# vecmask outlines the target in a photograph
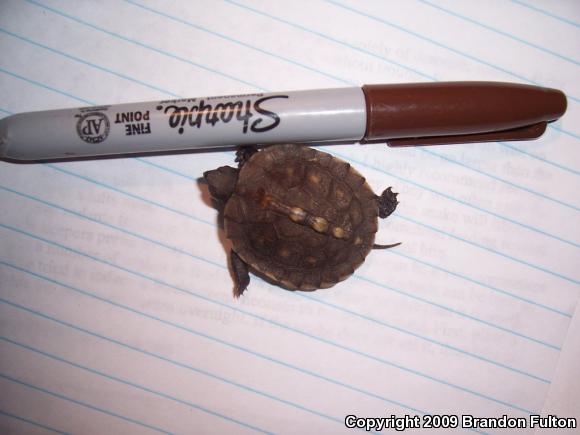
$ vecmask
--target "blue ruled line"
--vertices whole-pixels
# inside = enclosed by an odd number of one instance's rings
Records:
[[[411,336],[446,348],[471,357],[523,375],[540,381],[549,384],[549,380],[479,355],[413,332],[404,328],[389,324],[355,312],[340,306],[327,303],[327,305],[335,309],[370,321]],[[227,270],[227,267],[214,261],[168,245],[111,224],[108,224],[43,200],[14,190],[6,187],[0,186],[1,189],[70,214],[132,236],[180,254],[185,255],[196,260],[205,262],[220,269]],[[495,327],[500,330],[510,332],[519,337],[524,337],[541,344],[556,350],[561,350],[556,346],[512,332],[505,328]],[[292,292],[291,297],[300,297],[305,295]],[[308,298],[317,303],[325,303],[315,298],[310,297]],[[382,286],[395,291],[400,294],[405,294],[405,292],[395,290],[387,286]],[[472,320],[470,315],[465,317]],[[490,325],[487,321],[483,323]]]
[[[458,348],[428,337],[426,337],[395,325],[389,323],[354,311],[329,302],[325,301],[304,293],[299,293],[298,296],[305,299],[342,311],[351,315],[368,321],[400,332],[406,334],[411,335],[417,338],[459,353],[469,356],[496,366],[531,378],[539,381],[543,383],[550,384],[550,380],[546,379],[518,369],[478,355]]]
[[[144,164],[155,168],[164,172],[170,173],[176,176],[187,179],[196,183],[198,182],[200,177],[196,177],[185,174],[171,168],[169,168],[153,162],[147,159],[138,159],[139,162]],[[206,221],[202,221],[205,223],[210,223]]]
[[[555,167],[562,170],[569,172],[575,175],[580,176],[580,171],[574,169],[560,164],[552,161],[540,156],[533,154],[518,147],[512,144],[508,144],[503,142],[500,142],[501,145],[512,150],[532,158],[538,160]]]
[[[509,181],[500,177],[467,165],[457,160],[424,148],[418,148],[418,151],[437,157],[445,161],[455,164],[502,183],[514,188],[520,189],[544,199],[558,204],[576,211],[580,211],[580,207],[570,204],[547,195]]]
[[[44,166],[67,175],[75,177],[96,185],[103,187],[132,198],[177,214],[184,217],[194,220],[198,222],[214,226],[215,224],[200,218],[194,215],[177,210],[159,203],[122,190],[111,185],[99,182],[90,178],[61,168],[52,164],[45,164]]]
[[[580,62],[567,56],[565,56],[554,51],[533,43],[522,38],[516,36],[512,33],[502,31],[479,21],[445,8],[426,0],[416,0],[431,7],[437,9],[480,27],[508,38],[516,41],[522,44],[558,58],[576,65],[580,65]],[[526,80],[531,82],[531,80],[527,79]]]
[[[437,77],[422,72],[416,69],[376,54],[368,50],[361,48],[325,34],[286,20],[256,9],[250,7],[245,5],[239,4],[231,0],[222,0],[228,3],[238,7],[266,17],[298,29],[318,36],[349,48],[355,51],[369,56],[384,62],[401,68],[414,74],[432,81],[438,81]]]
[[[0,68],[0,72],[28,83],[39,87],[53,92],[87,104],[92,105],[92,102],[68,93],[64,91],[57,89],[45,84],[25,77],[12,72],[1,67]],[[10,114],[12,113],[4,110],[3,111]]]
[[[171,432],[169,432],[151,425],[142,422],[119,414],[114,413],[79,400],[73,399],[62,394],[56,393],[44,388],[33,385],[13,377],[7,375],[3,373],[0,373],[0,378],[5,379],[9,381],[49,395],[75,404],[94,411],[123,420],[130,423],[150,429],[157,432],[171,435]]]
[[[435,377],[414,369],[409,368],[385,359],[354,349],[331,340],[320,337],[300,329],[285,325],[279,322],[227,304],[218,300],[213,299],[195,291],[176,286],[159,279],[144,274],[88,254],[78,250],[44,238],[21,229],[0,223],[0,227],[16,233],[22,234],[36,240],[52,245],[102,264],[115,268],[129,274],[148,281],[177,291],[211,303],[246,315],[283,329],[291,331],[319,342],[380,363],[423,378],[449,387],[483,399],[489,401],[497,403],[510,408],[530,414],[534,412],[518,406],[456,384]]]
[[[538,84],[537,82],[533,81],[526,77],[472,55],[440,42],[380,17],[364,12],[360,10],[343,4],[335,0],[324,0],[325,2],[353,13],[391,27],[437,46],[444,49],[476,62],[510,75],[517,78],[531,83]],[[519,39],[511,35],[508,36],[518,40],[528,45],[537,48],[547,53],[561,58],[577,65],[580,65],[580,63],[570,58],[563,56],[551,51]],[[423,0],[417,0],[432,7],[443,10],[456,16],[461,17],[452,12]],[[478,24],[489,30],[494,30],[489,27],[479,23]],[[507,36],[509,35],[499,31],[495,31]]]
[[[212,30],[199,25],[171,15],[167,13],[141,4],[132,0],[124,0],[125,2],[173,21],[212,35],[225,40],[231,43],[254,50],[266,55],[283,61],[323,76],[339,82],[354,85],[356,83],[347,81],[332,74],[324,72],[316,68],[314,68],[302,63],[280,55],[276,53],[265,50],[246,43],[235,38],[230,37],[226,35]]]
[[[580,24],[568,19],[555,14],[551,12],[537,7],[526,3],[520,0],[510,0],[514,3],[519,5],[530,9],[547,16],[575,27],[580,28]]]
[[[200,371],[192,367],[167,358],[126,344],[117,340],[109,338],[61,320],[20,305],[5,300],[0,298],[0,302],[36,316],[53,322],[72,329],[103,340],[155,358],[170,363],[179,367],[198,372]],[[362,392],[371,396],[382,400],[388,403],[403,407],[415,413],[426,415],[430,414],[418,409],[408,407],[398,402],[385,399],[372,393],[367,393],[362,390],[350,387],[355,391]],[[6,340],[12,343],[55,359],[90,371],[94,371],[63,359],[57,356],[54,356],[22,344],[11,340]],[[474,429],[466,429],[469,431],[485,435],[489,435],[488,433]],[[253,352],[240,347],[240,349],[253,355]],[[343,420],[331,419],[334,421],[344,424]],[[325,380],[326,378],[316,375],[319,378]],[[236,348],[238,347],[232,344],[232,347]],[[341,382],[336,384],[343,385]],[[267,356],[265,359],[270,360]],[[204,336],[202,333],[198,335]],[[287,367],[293,368],[291,365]],[[297,370],[303,371],[301,368]],[[375,434],[377,432],[370,432]]]
[[[272,432],[266,431],[257,427],[213,411],[191,402],[174,397],[131,382],[79,364],[58,356],[18,342],[10,339],[6,337],[0,336],[0,340],[5,341],[49,358],[83,370],[97,375],[132,387],[180,404],[188,406],[206,413],[226,420],[261,433],[271,434]],[[339,424],[342,426],[344,421],[278,397],[273,395],[208,372],[204,370],[163,357],[155,353],[142,350],[114,339],[79,328],[72,328],[102,339],[118,345],[172,364],[173,365],[190,370],[221,381],[228,384],[295,408]],[[0,298],[0,302],[6,303],[4,299]],[[41,317],[50,318],[45,315]],[[34,310],[26,310],[31,312]]]
[[[561,351],[561,347],[549,343],[541,340],[536,339],[490,322],[437,303],[416,295],[376,281],[363,276],[357,276],[358,279],[388,290],[445,310],[469,319],[503,331],[559,351]],[[463,279],[478,285],[503,293],[503,291],[466,277],[460,274],[446,270],[427,262],[416,260],[421,264],[449,274],[458,278]],[[413,257],[388,249],[387,253],[400,256],[412,260]],[[554,310],[555,313],[563,315],[565,317],[571,318],[572,316],[569,314]]]
[[[107,73],[126,80],[131,81],[142,86],[155,90],[164,94],[168,94],[174,97],[179,97],[179,95],[140,80],[125,75],[112,70],[90,62],[40,43],[7,30],[0,27],[0,32],[30,44],[41,48],[74,61]]]
[[[74,362],[50,353],[14,340],[4,336],[0,336],[0,340],[10,343],[19,347],[51,359],[99,376],[131,387],[174,402],[203,412],[212,416],[220,418],[243,427],[248,428],[260,433],[271,434],[273,433],[260,428],[206,408],[192,402],[174,397],[169,395],[135,383],[91,368]],[[236,383],[225,380],[218,376],[211,376],[241,388],[248,389],[246,387]],[[343,425],[343,421],[315,412],[316,415],[330,419]],[[203,374],[208,374],[205,371],[184,365],[179,365]],[[276,398],[272,396],[266,395],[270,399],[277,400],[290,405],[295,406],[295,404]],[[311,411],[298,405],[299,409],[311,412]],[[111,340],[107,340],[120,345],[122,343]],[[0,302],[7,304],[4,299],[0,298]],[[98,334],[90,334],[92,335],[101,338]],[[249,390],[257,393],[257,390],[249,389]],[[125,347],[131,348],[129,345]],[[156,356],[154,353],[150,355]],[[18,306],[16,304],[11,306]]]
[[[18,416],[0,409],[0,415],[3,415],[10,418],[21,421],[34,426],[37,427],[44,429],[51,432],[58,433],[56,434],[68,435],[68,433],[57,430],[48,426],[26,418]]]
[[[580,135],[579,135],[563,129],[564,128],[559,127],[553,123],[551,123],[547,126],[550,127],[552,129],[564,134],[568,135],[577,139],[580,139]]]
[[[320,380],[330,383],[384,402],[404,408],[412,412],[427,414],[427,412],[387,398],[342,382],[285,362],[266,355],[201,332],[197,331],[193,329],[137,310],[127,306],[102,297],[88,291],[77,288],[61,282],[5,262],[0,260],[0,264],[21,272],[60,286],[69,290],[100,301],[147,319],[152,320],[188,333],[220,344],[226,347],[245,353],[252,356],[281,366]],[[106,337],[69,323],[4,299],[0,298],[0,302],[10,305],[14,307],[62,325],[103,339],[124,346],[129,346],[111,338]],[[179,363],[161,356],[158,356],[165,361]],[[140,352],[147,352],[131,346],[133,350]]]
[[[407,216],[406,216],[399,213],[394,216],[423,227],[463,242],[475,247],[485,250],[526,266],[551,275],[580,286],[580,281],[574,279],[561,274],[518,258],[501,252],[464,238],[444,231],[432,225],[425,224]]]
[[[42,8],[98,31],[103,32],[109,35],[144,48],[151,50],[163,55],[180,61],[212,73],[229,79],[258,89],[262,89],[257,85],[248,81],[243,80],[218,70],[192,61],[167,51],[150,46],[133,39],[129,38],[117,33],[100,28],[90,23],[73,16],[67,14],[57,9],[48,6],[34,0],[25,0],[26,2]]]
[[[536,306],[566,317],[571,318],[572,315],[560,310],[527,299],[493,286],[484,283],[480,281],[450,270],[442,268],[439,266],[429,262],[413,257],[398,250],[390,250],[385,253],[396,255],[409,259],[414,259],[414,261],[437,270],[444,272],[448,274],[476,284],[491,290]]]

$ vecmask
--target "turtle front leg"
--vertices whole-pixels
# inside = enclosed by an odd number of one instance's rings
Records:
[[[249,284],[250,280],[248,266],[232,249],[230,252],[230,260],[233,272],[234,278],[234,297],[239,298],[243,293]]]
[[[238,162],[238,169],[240,169],[254,154],[258,152],[258,147],[251,145],[249,146],[240,146],[236,152],[235,162]]]
[[[397,199],[398,193],[392,192],[392,187],[386,188],[381,195],[376,197],[378,202],[379,214],[380,218],[386,218],[395,211],[396,207],[399,202]]]

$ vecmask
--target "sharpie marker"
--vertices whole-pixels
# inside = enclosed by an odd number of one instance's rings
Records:
[[[19,160],[42,160],[223,147],[251,144],[295,143],[350,141],[370,142],[385,141],[391,146],[423,145],[536,139],[545,131],[548,122],[556,120],[564,114],[567,104],[565,95],[559,90],[519,84],[492,82],[441,82],[431,83],[376,85],[347,88],[195,98],[24,113],[13,115],[0,120],[0,158]]]

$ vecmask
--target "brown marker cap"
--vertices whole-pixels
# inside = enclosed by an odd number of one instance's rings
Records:
[[[544,132],[547,123],[557,119],[564,114],[567,104],[565,95],[559,90],[526,85],[496,82],[440,82],[436,83],[423,83],[380,85],[366,85],[362,87],[366,99],[367,117],[366,131],[363,142],[386,140],[390,146],[476,142],[484,141],[517,140],[537,138]]]

